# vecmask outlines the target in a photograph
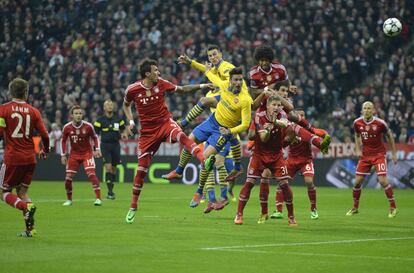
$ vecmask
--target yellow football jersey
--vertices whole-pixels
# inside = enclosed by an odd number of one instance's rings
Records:
[[[236,134],[244,131],[248,129],[250,123],[251,115],[251,105],[253,101],[248,92],[246,87],[246,90],[242,87],[241,93],[235,94],[229,90],[230,84],[229,80],[225,81],[222,80],[210,70],[205,74],[212,83],[220,88],[220,100],[217,106],[215,114],[216,119],[219,124],[230,129],[231,133]]]

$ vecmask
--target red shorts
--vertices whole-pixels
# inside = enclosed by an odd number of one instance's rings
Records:
[[[19,165],[7,165],[3,163],[0,170],[0,188],[6,191],[11,191],[12,188],[20,186],[28,187],[31,183],[32,178],[36,165],[37,164]]]
[[[247,173],[247,178],[261,178],[262,174],[265,169],[269,169],[274,177],[279,180],[290,179],[288,172],[287,166],[282,154],[272,155],[262,155],[254,153],[250,160]]]
[[[176,136],[180,132],[182,132],[182,130],[179,126],[174,120],[170,119],[170,120],[166,122],[158,127],[151,129],[141,129],[140,134],[138,141],[138,159],[148,154],[152,156],[157,152],[162,142],[170,142],[172,143],[176,141],[172,135]]]
[[[81,157],[80,156],[76,156],[70,155],[66,166],[66,172],[69,173],[77,173],[81,164],[83,164],[86,173],[93,172],[95,172],[95,161],[93,155],[94,154],[88,154]]]
[[[375,166],[375,170],[378,176],[386,176],[387,174],[387,164],[386,157],[385,155],[381,155],[379,156],[361,157],[358,162],[356,170],[356,175],[364,176],[366,175],[370,175],[372,166]]]
[[[306,158],[288,158],[287,162],[288,172],[291,177],[294,177],[296,173],[300,170],[300,171],[303,176],[312,177],[314,176],[314,168],[312,159]]]

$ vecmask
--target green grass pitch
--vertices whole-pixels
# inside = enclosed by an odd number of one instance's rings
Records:
[[[73,183],[74,202],[72,207],[62,207],[65,196],[63,183],[33,182],[29,193],[37,207],[36,220],[37,238],[17,238],[16,233],[23,230],[24,225],[19,212],[2,202],[0,206],[0,272],[101,272],[261,272],[414,272],[414,211],[413,192],[409,190],[396,190],[395,194],[399,213],[395,219],[387,219],[388,203],[382,190],[362,190],[360,214],[352,217],[344,216],[352,203],[352,191],[329,188],[318,188],[318,207],[320,219],[310,220],[308,198],[304,187],[293,187],[295,210],[299,227],[288,227],[287,220],[270,220],[262,225],[256,224],[259,214],[258,187],[254,188],[245,212],[243,226],[237,226],[233,224],[237,203],[232,203],[223,210],[204,215],[201,207],[190,209],[188,205],[196,186],[145,184],[141,197],[135,223],[131,225],[124,222],[129,207],[131,184],[116,185],[117,201],[105,200],[102,207],[93,207],[94,195],[90,183]],[[272,185],[269,205],[273,210],[275,186]],[[102,185],[104,197],[106,192],[105,185]]]

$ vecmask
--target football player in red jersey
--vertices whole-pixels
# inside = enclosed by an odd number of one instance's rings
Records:
[[[212,84],[202,84],[181,86],[177,86],[161,78],[160,75],[157,62],[153,60],[144,60],[140,66],[140,72],[142,79],[128,86],[125,93],[123,109],[126,116],[129,121],[129,130],[135,128],[131,106],[134,101],[138,113],[141,127],[140,131],[138,153],[138,169],[134,181],[131,205],[126,218],[126,223],[133,223],[135,216],[139,196],[141,192],[146,174],[148,171],[152,157],[156,153],[162,142],[179,142],[194,156],[196,156],[206,170],[210,171],[213,167],[215,159],[214,154],[205,159],[203,153],[194,141],[189,138],[172,118],[171,114],[168,110],[164,99],[167,92],[190,92],[198,90],[205,87],[213,88]]]
[[[11,101],[0,106],[0,130],[4,140],[5,144],[4,160],[0,172],[0,189],[1,193],[0,198],[10,205],[24,212],[23,213],[26,226],[26,230],[18,235],[24,237],[31,237],[35,235],[34,222],[34,216],[36,208],[29,197],[27,193],[36,165],[36,153],[34,148],[33,135],[34,129],[40,134],[43,145],[40,156],[46,159],[46,155],[49,151],[49,136],[41,117],[40,111],[27,103],[29,88],[28,82],[20,78],[16,78],[10,82],[9,89],[12,99]],[[17,195],[12,193],[12,188],[16,189]]]
[[[288,159],[287,161],[288,173],[293,179],[298,171],[304,176],[304,180],[307,187],[308,195],[310,201],[311,217],[314,220],[319,218],[316,203],[316,188],[314,184],[314,169],[312,152],[311,145],[309,142],[302,141],[299,137],[290,135],[285,137],[285,145],[289,145]],[[276,195],[276,210],[271,216],[271,218],[279,219],[283,218],[282,212],[283,204],[284,199],[282,190],[278,187]],[[296,114],[301,116],[301,117],[305,118],[305,112],[300,109],[295,109]]]
[[[372,166],[374,167],[378,177],[378,181],[384,189],[386,197],[389,201],[390,207],[388,217],[393,218],[396,216],[397,212],[392,186],[387,182],[387,172],[386,149],[383,139],[386,136],[392,152],[391,160],[395,163],[397,159],[396,153],[396,149],[393,135],[386,122],[378,117],[374,116],[375,112],[374,106],[372,102],[368,101],[363,103],[362,108],[362,117],[355,119],[353,126],[355,134],[356,153],[359,157],[359,159],[356,171],[355,184],[353,190],[353,195],[354,203],[353,208],[346,213],[347,217],[358,213],[360,194],[361,196],[361,187],[365,176],[370,174]]]
[[[285,161],[283,157],[283,141],[285,137],[285,129],[288,125],[286,114],[282,109],[280,97],[272,96],[267,99],[265,111],[257,111],[254,120],[256,133],[254,137],[255,145],[253,149],[253,153],[249,163],[246,181],[240,192],[239,198],[237,214],[233,222],[239,225],[243,223],[243,210],[250,197],[250,193],[256,179],[261,178],[264,170],[268,169],[272,175],[276,178],[284,194],[285,202],[289,213],[288,222],[290,226],[296,226],[293,208],[293,195],[288,182],[290,178]],[[262,212],[260,217],[258,223],[264,223],[268,218],[267,211],[263,211],[262,205]]]
[[[63,206],[68,206],[72,205],[72,181],[74,176],[77,172],[82,163],[89,180],[91,181],[95,194],[96,199],[94,203],[95,206],[102,206],[100,187],[100,182],[96,175],[95,168],[95,162],[94,157],[99,158],[101,155],[99,140],[92,124],[83,120],[83,111],[80,106],[76,105],[71,108],[70,112],[73,120],[65,125],[63,128],[62,133],[61,163],[66,166],[66,171],[65,186],[67,199],[63,204]],[[68,142],[70,146],[69,158],[67,146]]]

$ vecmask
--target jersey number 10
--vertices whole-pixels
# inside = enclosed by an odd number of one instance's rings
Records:
[[[25,126],[24,131],[23,133],[20,132],[22,128],[23,122],[23,116],[19,113],[13,113],[11,116],[12,119],[16,118],[18,119],[18,123],[11,136],[13,137],[11,138],[22,138],[24,133],[26,138],[29,138],[30,130],[30,115],[26,115],[26,122]]]

